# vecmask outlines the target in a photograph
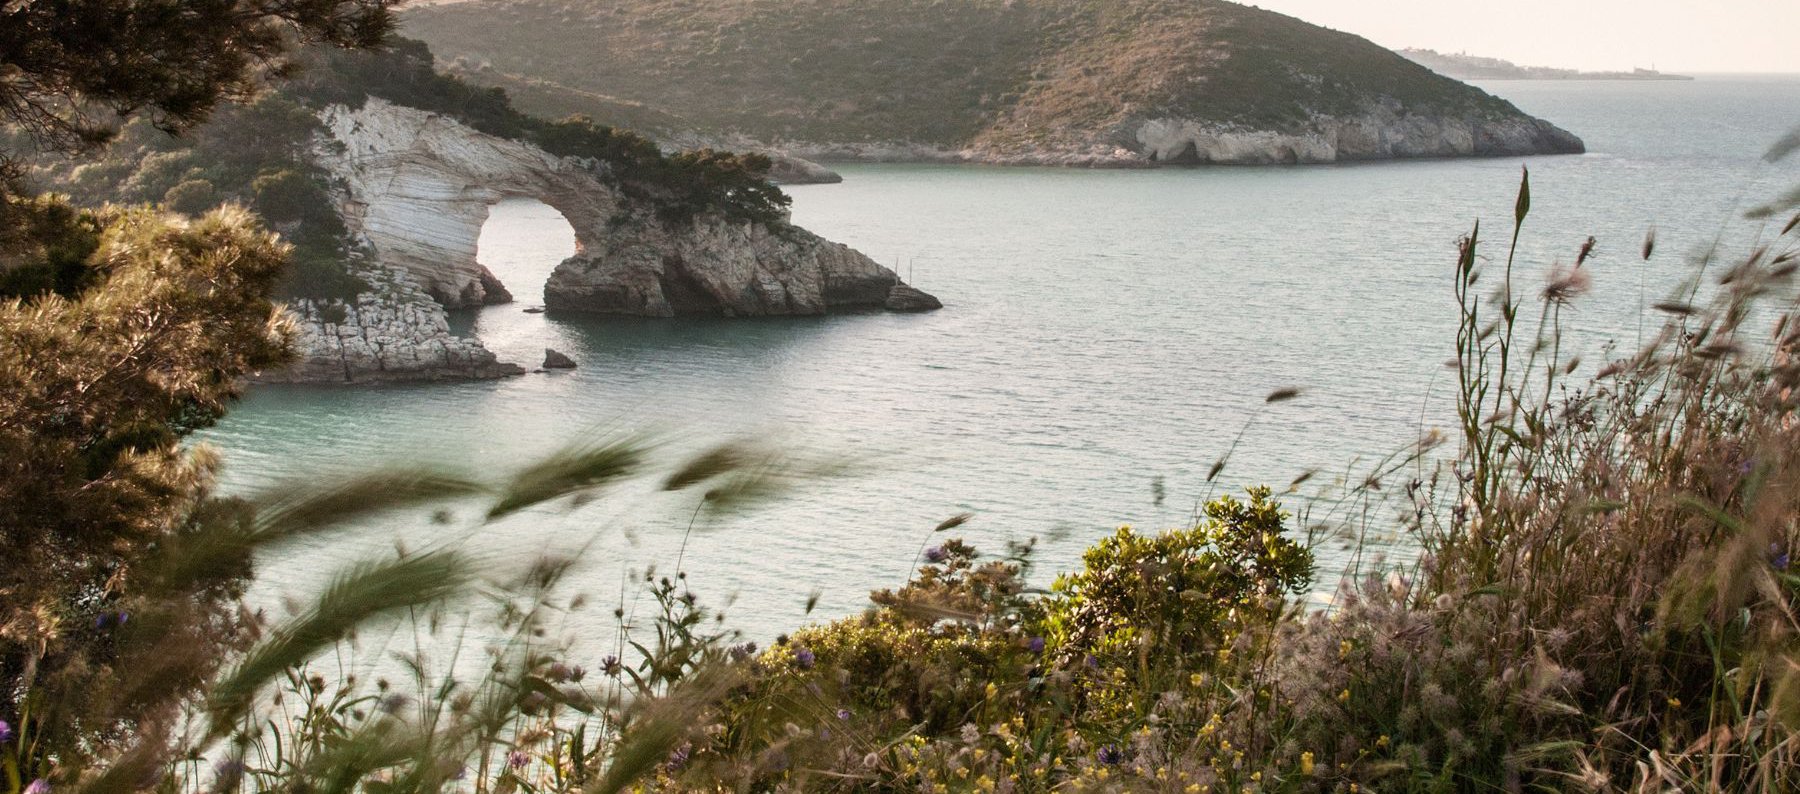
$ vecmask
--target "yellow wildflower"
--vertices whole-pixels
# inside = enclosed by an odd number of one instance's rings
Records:
[[[1313,775],[1315,768],[1315,758],[1312,752],[1308,751],[1301,754],[1300,765],[1300,769],[1303,775]]]

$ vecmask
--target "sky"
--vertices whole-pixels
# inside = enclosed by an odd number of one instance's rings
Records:
[[[1322,25],[1360,35],[1389,48],[1417,47],[1501,58],[1523,65],[1600,70],[1656,68],[1666,72],[1800,72],[1800,0],[1501,0],[1240,0]]]

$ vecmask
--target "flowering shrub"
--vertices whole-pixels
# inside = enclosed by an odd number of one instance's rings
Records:
[[[1083,662],[1091,655],[1103,663],[1125,662],[1148,654],[1185,658],[1230,643],[1229,626],[1261,617],[1282,604],[1280,596],[1298,594],[1312,582],[1312,552],[1284,534],[1284,514],[1266,487],[1250,488],[1248,505],[1227,495],[1204,506],[1205,520],[1193,528],[1144,537],[1127,526],[1085,552],[1083,570],[1058,577],[1043,608],[1042,629],[1062,663]]]

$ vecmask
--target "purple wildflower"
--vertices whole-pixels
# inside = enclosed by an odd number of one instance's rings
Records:
[[[849,710],[840,708],[836,713],[839,720],[849,720],[853,714]]]
[[[610,677],[617,677],[622,671],[622,665],[617,655],[608,655],[601,660],[601,667],[604,673]]]
[[[1123,759],[1122,753],[1117,749],[1111,745],[1101,747],[1097,752],[1096,757],[1097,761],[1103,765],[1112,766],[1121,763]]]
[[[794,653],[794,658],[797,666],[803,669],[809,669],[813,667],[816,661],[815,653],[805,648],[799,648]]]
[[[690,758],[691,750],[691,744],[684,743],[684,744],[672,751],[668,760],[668,766],[678,769],[686,764]]]
[[[755,642],[746,642],[732,647],[729,652],[733,659],[741,662],[749,659],[757,653],[758,647]]]
[[[4,720],[0,720],[0,746],[12,740],[14,732],[10,724]]]
[[[572,674],[570,668],[566,665],[560,662],[556,662],[551,664],[547,669],[545,675],[550,681],[559,683],[567,681],[571,678]]]
[[[245,771],[245,765],[240,759],[229,758],[215,762],[214,771],[217,778],[223,785],[216,786],[215,788],[221,789],[234,787]]]
[[[1044,651],[1045,645],[1045,641],[1043,637],[1032,637],[1027,641],[1026,646],[1029,651],[1034,654],[1040,654]]]
[[[507,765],[513,769],[520,769],[526,766],[529,761],[529,757],[527,753],[521,750],[514,750],[509,753],[507,757]]]
[[[50,794],[51,788],[50,784],[42,778],[35,779],[24,789],[23,794]]]
[[[924,554],[925,559],[929,562],[934,564],[943,562],[948,558],[948,554],[942,546],[934,546],[927,549]]]

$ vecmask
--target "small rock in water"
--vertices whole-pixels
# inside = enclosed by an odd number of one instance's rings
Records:
[[[569,357],[553,349],[545,348],[545,359],[542,366],[546,369],[572,369],[577,367],[576,363]]]
[[[539,306],[534,306],[523,309],[523,312],[529,314],[542,314],[546,312],[545,307]]]
[[[895,284],[890,291],[884,307],[890,311],[901,312],[922,312],[936,310],[942,308],[941,300],[907,284]]]

